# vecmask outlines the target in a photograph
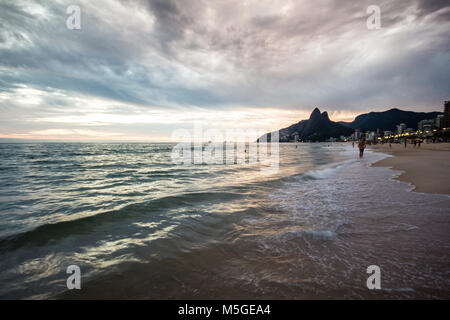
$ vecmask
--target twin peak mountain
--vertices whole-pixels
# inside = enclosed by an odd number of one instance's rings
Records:
[[[279,142],[302,141],[324,141],[332,137],[348,136],[352,134],[353,129],[336,122],[330,120],[326,111],[322,113],[316,107],[311,114],[308,120],[303,120],[286,128],[279,130]],[[256,142],[265,141],[270,142],[273,131],[260,137]]]

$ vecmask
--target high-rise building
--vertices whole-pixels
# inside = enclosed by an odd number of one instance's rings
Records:
[[[450,126],[450,101],[445,101],[444,106],[444,122],[443,124],[445,128],[449,128]]]
[[[402,134],[406,129],[406,124],[402,123],[398,125],[397,124],[396,132],[397,130],[397,134]]]
[[[422,119],[419,123],[418,121],[418,129],[422,131],[429,131],[433,130],[435,123],[434,119],[427,119],[423,120]]]
[[[444,115],[438,115],[435,119],[435,126],[437,129],[441,129],[445,127],[444,123],[445,119]]]

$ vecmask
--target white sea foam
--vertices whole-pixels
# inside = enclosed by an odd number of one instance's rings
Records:
[[[340,170],[354,163],[359,160],[352,159],[351,160],[347,160],[339,163],[326,166],[325,166],[320,169],[307,171],[304,175],[305,177],[315,179],[325,179],[330,177],[335,174]]]
[[[385,233],[420,230],[420,226],[403,224],[397,225],[383,224],[358,226],[353,223],[355,219],[369,220],[377,217],[386,218],[386,208],[407,207],[418,201],[414,197],[407,196],[411,188],[411,184],[392,179],[401,173],[384,167],[370,167],[373,163],[391,156],[386,154],[367,150],[363,159],[359,159],[358,152],[349,145],[337,148],[347,159],[334,163],[321,166],[296,177],[293,181],[286,182],[283,187],[269,195],[274,207],[287,213],[283,215],[277,215],[277,218],[270,223],[266,220],[260,224],[263,228],[277,230],[276,225],[284,224],[302,226],[298,229],[285,231],[282,227],[278,233],[279,238],[272,234],[271,238],[289,239],[295,235],[312,239],[335,239],[341,234],[362,234]]]

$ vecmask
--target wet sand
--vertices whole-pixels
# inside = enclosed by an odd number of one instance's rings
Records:
[[[396,179],[403,181],[412,183],[415,187],[414,191],[426,193],[446,194],[450,196],[450,143],[441,143],[431,144],[422,143],[421,148],[408,144],[406,148],[403,144],[392,144],[390,149],[389,144],[369,146],[370,150],[387,153],[395,156],[379,161],[372,166],[377,167],[382,166],[385,167],[391,167],[396,170],[405,171]]]

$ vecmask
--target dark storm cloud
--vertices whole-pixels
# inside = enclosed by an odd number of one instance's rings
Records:
[[[155,16],[156,20],[156,30],[155,30],[158,35],[159,40],[163,43],[165,43],[183,38],[185,28],[189,23],[189,18],[185,16],[180,11],[175,1],[171,0],[149,0],[144,2],[148,9]]]
[[[421,11],[422,14],[429,14],[440,10],[446,8],[450,7],[449,1],[445,0],[422,0],[420,1],[419,2],[419,7]]]
[[[435,14],[434,20],[437,21],[447,22],[450,21],[450,9],[449,11],[450,5],[449,1],[443,0],[423,0],[419,2],[420,16],[426,16],[431,14]]]

